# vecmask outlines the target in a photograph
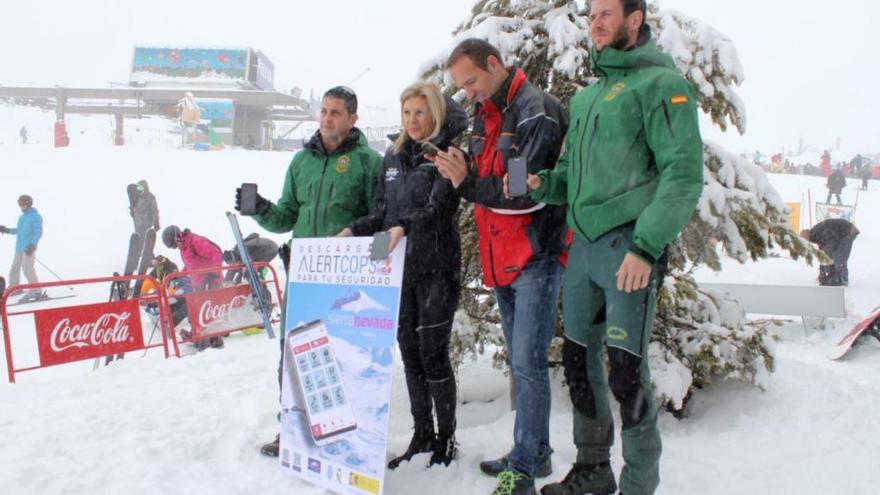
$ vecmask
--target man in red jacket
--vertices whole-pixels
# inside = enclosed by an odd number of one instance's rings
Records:
[[[533,202],[528,196],[510,198],[505,195],[502,181],[511,163],[533,173],[555,167],[568,124],[568,115],[557,99],[530,84],[521,68],[506,68],[497,49],[482,39],[467,39],[455,48],[448,60],[447,66],[455,83],[477,107],[469,151],[473,163],[469,168],[463,151],[453,148],[439,152],[435,163],[443,176],[449,179],[463,198],[473,202],[485,285],[495,288],[514,384],[515,420],[513,449],[501,459],[483,461],[479,466],[484,473],[499,477],[497,493],[534,493],[534,478],[551,473],[549,435],[550,394],[547,353],[555,328],[557,300],[562,272],[562,259],[566,249],[565,207]]]
[[[162,240],[166,247],[180,250],[180,255],[184,265],[183,271],[196,270],[204,268],[219,267],[223,266],[223,254],[219,246],[208,239],[192,232],[188,229],[181,230],[175,225],[171,225],[162,232]],[[195,274],[190,277],[193,291],[201,291],[216,288],[222,285],[221,275],[219,271],[214,272]],[[215,348],[224,348],[223,338],[217,337],[192,342],[198,350],[203,350],[209,345]],[[182,333],[182,338],[187,339],[186,334]]]

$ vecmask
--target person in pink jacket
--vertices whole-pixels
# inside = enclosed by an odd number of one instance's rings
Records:
[[[181,231],[176,225],[171,225],[164,230],[162,234],[163,243],[170,249],[179,249],[181,258],[184,264],[184,270],[196,270],[204,268],[219,267],[223,265],[223,255],[222,250],[218,245],[206,238],[196,234],[187,229]],[[194,291],[198,291],[221,286],[220,272],[196,274],[191,277]]]
[[[193,233],[188,229],[183,230],[172,224],[162,232],[162,240],[166,247],[173,249],[179,249],[181,258],[184,264],[183,271],[196,270],[204,268],[221,267],[223,263],[223,253],[219,246],[205,237]],[[190,276],[193,291],[201,291],[220,287],[222,283],[221,271],[195,274]],[[218,337],[194,341],[193,345],[200,351],[210,346],[216,348],[225,347],[222,338]],[[191,340],[191,334],[185,330],[180,333],[183,340]]]

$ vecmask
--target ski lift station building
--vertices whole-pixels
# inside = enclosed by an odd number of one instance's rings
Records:
[[[82,88],[55,86],[0,86],[0,97],[20,105],[27,105],[56,110],[54,146],[67,146],[70,142],[65,123],[66,114],[107,114],[115,116],[115,143],[124,145],[123,131],[125,119],[155,116],[182,121],[181,102],[188,99],[198,105],[200,112],[199,129],[210,128],[225,144],[256,149],[271,149],[274,121],[315,121],[309,102],[301,97],[301,92],[297,87],[289,93],[278,92],[274,86],[274,65],[264,53],[251,48],[135,46],[133,50],[128,83],[104,88]],[[207,134],[195,133],[197,140],[207,141]]]

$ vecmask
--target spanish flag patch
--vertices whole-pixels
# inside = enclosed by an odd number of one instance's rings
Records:
[[[673,95],[671,98],[671,103],[674,105],[678,105],[687,103],[689,100],[687,95]]]

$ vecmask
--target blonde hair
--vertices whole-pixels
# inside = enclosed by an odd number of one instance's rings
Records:
[[[435,138],[440,133],[441,127],[446,117],[447,108],[445,99],[439,86],[433,83],[420,81],[410,85],[402,92],[400,97],[401,111],[401,123],[404,128],[401,133],[395,141],[393,145],[394,152],[398,153],[402,150],[404,145],[408,138],[403,120],[403,106],[406,101],[417,97],[421,97],[425,99],[429,111],[431,115],[433,128],[431,132],[425,140],[430,140]]]

